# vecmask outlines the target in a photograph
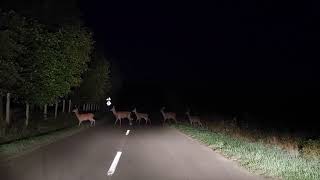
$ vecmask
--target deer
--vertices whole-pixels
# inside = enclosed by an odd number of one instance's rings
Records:
[[[138,113],[135,107],[134,110],[131,112],[135,113],[135,114],[137,118],[137,120],[139,123],[140,124],[141,119],[144,119],[147,125],[148,121],[151,125],[151,122],[149,118],[149,115],[145,113]]]
[[[197,124],[202,127],[204,126],[202,124],[199,116],[191,116],[190,114],[190,110],[188,109],[186,113],[187,116],[191,125],[193,125]]]
[[[115,107],[114,105],[110,111],[112,111],[116,119],[115,124],[116,124],[119,119],[120,125],[121,127],[121,120],[126,118],[129,119],[130,125],[132,121],[131,114],[131,112],[125,111],[119,111],[117,112],[115,108]]]
[[[166,120],[170,120],[171,119],[175,121],[176,124],[177,122],[176,117],[176,113],[172,112],[164,112],[165,108],[166,107],[162,107],[160,111],[162,114],[164,121],[165,124]]]
[[[77,108],[72,111],[73,112],[74,112],[79,122],[78,126],[80,126],[83,121],[90,121],[91,126],[92,125],[96,125],[95,124],[94,114],[90,113],[86,113],[80,114]]]

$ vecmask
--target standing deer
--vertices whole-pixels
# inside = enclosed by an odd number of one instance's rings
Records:
[[[137,120],[139,123],[140,124],[141,119],[144,119],[147,125],[148,121],[151,125],[151,122],[149,118],[149,115],[145,113],[138,113],[135,107],[134,110],[131,112],[134,112],[137,118]]]
[[[190,114],[190,110],[188,109],[186,113],[186,114],[188,117],[189,121],[191,125],[197,124],[202,127],[203,127],[202,122],[201,124],[200,117],[198,116],[191,116]]]
[[[115,124],[116,124],[119,119],[120,125],[121,127],[121,120],[126,118],[129,119],[130,125],[132,121],[131,114],[131,112],[125,111],[118,111],[118,113],[115,109],[115,107],[114,105],[110,111],[112,111],[116,119]]]
[[[73,112],[74,112],[79,122],[78,126],[79,125],[80,126],[83,121],[88,121],[86,120],[90,121],[91,126],[92,125],[96,125],[95,124],[94,114],[90,113],[86,113],[80,114],[77,108],[72,111]]]
[[[176,113],[170,112],[164,112],[165,107],[162,107],[160,111],[162,114],[164,121],[165,124],[166,120],[170,120],[171,119],[175,121],[176,124],[177,122],[176,117]]]

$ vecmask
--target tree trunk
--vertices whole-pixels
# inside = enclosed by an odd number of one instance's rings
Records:
[[[56,100],[55,107],[55,118],[57,118],[58,104],[58,102]]]
[[[0,121],[4,120],[3,119],[3,97],[4,96],[0,95]]]
[[[45,104],[44,107],[44,118],[46,121],[47,117],[47,104]]]
[[[63,100],[63,104],[62,111],[64,114],[65,110],[65,100]]]
[[[71,100],[69,100],[69,104],[68,111],[70,114],[71,110]]]
[[[6,109],[6,123],[9,124],[10,124],[10,93],[7,93]]]
[[[28,126],[29,122],[29,107],[30,107],[28,102],[26,102],[26,117],[25,122],[26,128]]]

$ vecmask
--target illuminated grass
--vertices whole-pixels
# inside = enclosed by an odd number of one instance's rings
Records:
[[[199,129],[186,125],[180,125],[182,124],[173,126],[190,136],[196,139],[212,148],[221,153],[225,156],[233,159],[237,159],[240,165],[241,165],[248,169],[248,170],[257,174],[274,177],[279,177],[284,179],[307,180],[320,180],[320,160],[312,160],[301,157],[294,156],[284,151],[279,148],[273,147],[269,147],[261,143],[257,142],[251,142],[243,138],[238,138],[232,137],[222,133],[218,133],[203,129]]]
[[[9,159],[13,157],[21,155],[34,150],[42,146],[52,143],[65,137],[67,137],[77,133],[84,129],[88,128],[90,126],[82,126],[80,127],[75,127],[62,130],[51,133],[45,135],[39,136],[17,141],[7,144],[0,145],[0,160],[4,160]]]

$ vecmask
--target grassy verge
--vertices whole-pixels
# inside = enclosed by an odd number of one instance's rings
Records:
[[[42,146],[49,144],[66,137],[70,136],[79,132],[89,127],[88,125],[86,126],[67,128],[62,130],[39,136],[29,138],[12,142],[13,143],[4,144],[0,145],[0,160],[8,160],[10,159],[21,155],[32,151]]]
[[[188,125],[181,125],[174,125],[177,129],[207,145],[227,157],[238,161],[240,165],[246,168],[250,171],[260,175],[275,177],[286,179],[305,180],[316,180],[320,179],[320,159],[309,159],[299,156],[293,155],[277,147],[267,146],[260,142],[253,142],[243,138],[232,137],[232,136],[219,132],[212,132],[208,130],[194,128]]]
[[[42,118],[36,118],[36,117],[30,120],[28,127],[26,127],[24,123],[24,119],[19,120],[11,123],[10,126],[1,126],[0,129],[0,145],[5,144],[16,141],[16,140],[20,140],[31,137],[53,132],[59,130],[72,127],[76,125],[77,125],[77,121],[74,115],[70,113],[66,114],[63,114],[59,115],[56,119],[52,117],[45,120]]]

